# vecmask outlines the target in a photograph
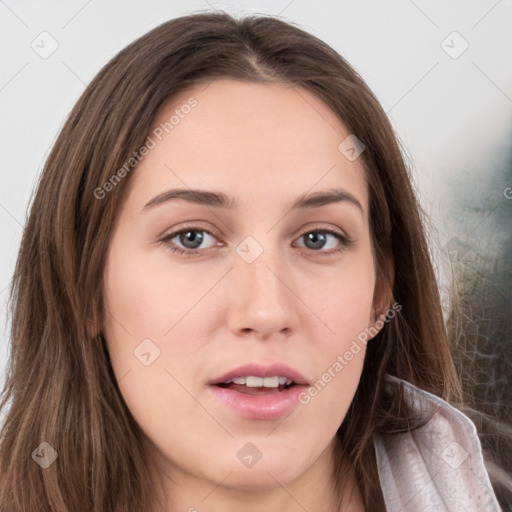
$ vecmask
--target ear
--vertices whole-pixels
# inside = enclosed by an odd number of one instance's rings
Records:
[[[386,314],[391,307],[393,297],[392,288],[393,290],[394,272],[393,264],[390,259],[387,259],[384,268],[377,272],[376,283],[374,292],[370,323],[373,328],[372,331],[376,334],[372,334],[372,338],[381,330],[385,323]]]

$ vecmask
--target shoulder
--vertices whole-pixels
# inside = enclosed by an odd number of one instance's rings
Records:
[[[426,511],[447,512],[453,510],[463,510],[467,512],[501,512],[484,465],[481,447],[475,426],[469,418],[442,399],[398,378],[388,375],[386,385],[387,393],[395,393],[398,386],[402,385],[407,402],[413,413],[433,415],[426,424],[412,431],[390,435],[376,434],[374,440],[379,476],[387,512],[415,512]]]

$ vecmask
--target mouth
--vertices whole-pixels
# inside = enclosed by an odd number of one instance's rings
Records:
[[[269,365],[249,364],[235,369],[209,383],[209,390],[222,406],[226,408],[232,413],[249,419],[268,420],[277,419],[289,413],[299,404],[298,397],[308,386],[306,379],[298,372],[287,366],[280,364]]]

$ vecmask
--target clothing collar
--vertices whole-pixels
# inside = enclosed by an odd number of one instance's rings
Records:
[[[472,512],[501,512],[484,465],[480,441],[474,424],[468,417],[440,398],[415,386],[408,382],[390,375],[386,375],[386,392],[394,395],[402,385],[408,405],[414,415],[433,414],[427,424],[411,432],[395,434],[375,434],[374,441],[379,477],[387,512],[453,512],[457,511]]]

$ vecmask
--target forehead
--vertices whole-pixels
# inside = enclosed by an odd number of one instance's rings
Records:
[[[284,193],[297,196],[305,192],[340,187],[349,189],[367,209],[367,189],[361,159],[350,161],[338,147],[351,133],[329,107],[309,91],[289,84],[266,84],[228,80],[216,80],[209,83],[195,86],[173,97],[159,112],[149,135],[155,144],[139,164],[132,180],[131,188],[136,187],[139,195],[148,195],[170,185],[194,188],[229,189],[231,196],[241,195],[243,200],[263,193],[278,200]]]

